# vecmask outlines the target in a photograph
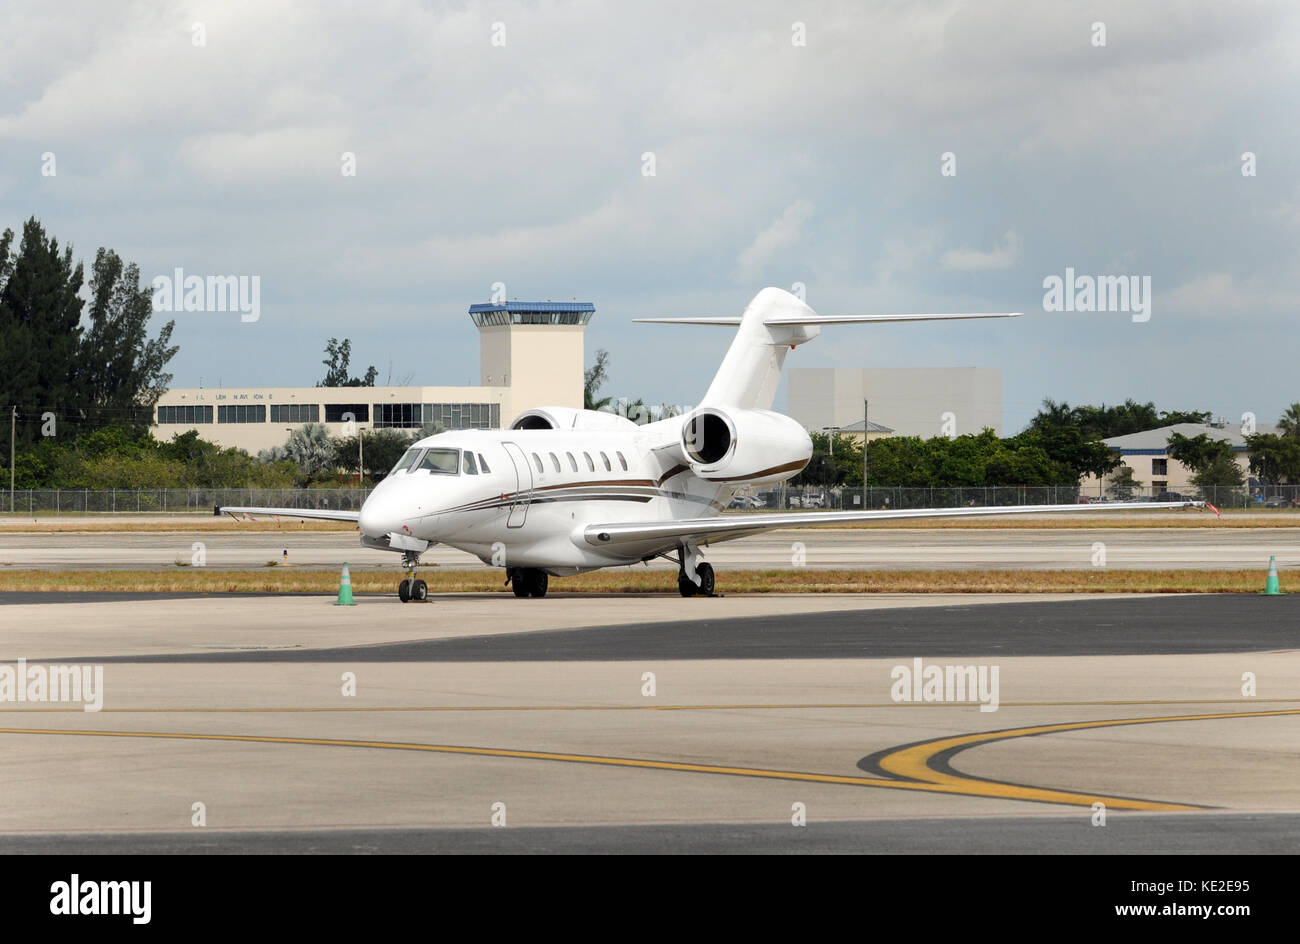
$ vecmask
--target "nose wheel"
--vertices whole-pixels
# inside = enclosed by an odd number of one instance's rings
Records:
[[[417,579],[415,575],[418,562],[418,555],[408,554],[403,555],[403,563],[409,575],[398,584],[398,599],[403,603],[412,602],[426,602],[428,595],[427,583],[421,579]]]

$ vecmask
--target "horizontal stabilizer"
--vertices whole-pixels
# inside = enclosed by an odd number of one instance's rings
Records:
[[[1019,317],[1021,312],[1000,313],[938,313],[918,314],[812,315],[797,317],[774,315],[763,320],[762,324],[776,326],[798,326],[952,320]],[[640,323],[686,324],[717,326],[740,326],[741,317],[665,317],[661,318],[638,318],[633,320]]]

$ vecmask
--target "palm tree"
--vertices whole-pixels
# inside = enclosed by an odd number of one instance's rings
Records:
[[[1279,430],[1283,436],[1294,438],[1300,438],[1300,401],[1290,405],[1284,412],[1278,423]]]
[[[307,478],[312,478],[329,471],[335,464],[335,450],[327,425],[320,423],[305,425],[293,431],[284,446],[267,451],[272,459],[286,458],[298,465],[300,473]]]

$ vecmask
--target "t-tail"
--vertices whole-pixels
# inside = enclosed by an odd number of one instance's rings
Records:
[[[737,326],[737,333],[700,406],[730,406],[743,409],[770,410],[779,384],[786,354],[795,347],[817,337],[821,325],[1014,317],[1020,312],[996,313],[885,314],[859,315],[819,315],[798,297],[780,288],[768,287],[757,293],[740,317],[691,317],[634,319],[639,322]]]

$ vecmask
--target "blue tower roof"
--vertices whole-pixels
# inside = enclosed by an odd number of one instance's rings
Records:
[[[469,308],[469,313],[476,326],[484,326],[518,324],[553,325],[586,325],[595,311],[595,305],[589,302],[532,302],[511,301],[500,303],[484,303],[472,304]]]

